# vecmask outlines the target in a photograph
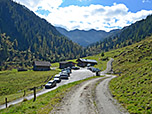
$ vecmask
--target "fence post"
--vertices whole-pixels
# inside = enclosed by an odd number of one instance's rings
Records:
[[[26,91],[24,90],[23,98],[26,94]]]
[[[6,109],[7,107],[7,98],[5,98],[5,99]]]
[[[33,88],[34,93],[34,97],[33,102],[36,101],[36,87]]]
[[[41,85],[41,89],[43,89],[43,85]]]

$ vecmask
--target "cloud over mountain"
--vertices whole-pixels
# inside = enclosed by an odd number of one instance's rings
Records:
[[[142,10],[134,13],[129,10],[125,4],[118,4],[114,3],[113,5],[109,6],[97,5],[81,6],[75,5],[71,5],[64,7],[60,7],[60,5],[65,1],[61,0],[36,0],[38,1],[32,0],[25,0],[27,1],[20,0],[16,0],[19,2],[25,5],[40,16],[40,17],[44,18],[52,24],[56,26],[60,26],[65,28],[69,30],[78,29],[83,30],[83,29],[87,30],[89,29],[104,30],[109,31],[113,29],[115,29],[122,28],[122,27],[130,25],[130,24],[147,17],[147,15],[152,14],[152,10]],[[46,12],[48,14],[45,14],[45,10]],[[41,7],[41,11],[40,9]]]

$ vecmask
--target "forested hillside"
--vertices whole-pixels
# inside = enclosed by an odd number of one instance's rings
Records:
[[[0,54],[1,58],[0,63],[1,69],[6,69],[10,66],[8,65],[14,66],[12,65],[17,66],[31,65],[32,61],[35,60],[45,60],[53,62],[67,59],[71,59],[79,57],[84,55],[84,52],[81,46],[71,41],[57,31],[54,26],[53,26],[45,20],[37,16],[31,11],[24,6],[20,5],[16,3],[11,0],[0,0]]]
[[[152,15],[148,16],[147,18],[137,22],[127,27],[124,27],[121,31],[121,32],[116,35],[117,36],[106,38],[108,39],[104,39],[104,41],[98,42],[89,46],[87,49],[87,53],[90,54],[96,54],[101,52],[102,51],[107,51],[111,49],[115,49],[127,46],[133,44],[142,40],[146,38],[146,37],[151,35],[152,33]]]

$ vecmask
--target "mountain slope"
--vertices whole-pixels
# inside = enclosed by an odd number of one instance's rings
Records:
[[[18,4],[10,0],[0,0],[0,22],[1,46],[1,50],[0,54],[3,55],[5,52],[5,56],[1,61],[1,66],[5,64],[2,64],[8,62],[16,61],[16,60],[24,63],[26,61],[32,61],[36,59],[39,60],[48,60],[52,62],[62,60],[75,58],[79,57],[83,55],[83,49],[78,44],[74,43],[61,34],[49,23],[45,20],[40,18],[33,13],[33,12],[29,10],[24,6]],[[12,50],[14,50],[10,52],[8,46],[2,44],[3,40],[7,45],[6,38],[12,46]],[[19,60],[22,58],[23,61]],[[2,34],[5,33],[7,34]],[[24,57],[27,56],[29,57]]]
[[[113,96],[132,114],[150,114],[152,111],[152,64],[152,36],[151,36],[140,42],[130,46],[128,46],[124,48],[112,51],[111,53],[115,54],[113,56],[115,60],[113,64],[114,72],[117,73],[121,72],[121,76],[119,76],[113,80],[111,81],[110,86]]]
[[[152,15],[148,16],[147,18],[137,22],[127,27],[124,27],[118,34],[113,37],[111,37],[104,39],[104,41],[97,42],[96,44],[92,44],[92,45],[88,47],[87,51],[90,52],[92,52],[92,54],[100,53],[102,49],[102,51],[107,51],[111,49],[115,49],[127,46],[140,41],[146,38],[146,36],[150,36],[152,33]],[[93,50],[97,50],[96,53],[94,53],[95,51]]]
[[[59,32],[67,37],[72,40],[72,41],[77,43],[84,47],[86,47],[91,44],[97,42],[101,40],[102,41],[107,37],[111,35],[115,34],[120,30],[116,30],[108,32],[107,32],[100,30],[98,31],[93,29],[91,30],[86,31],[82,30],[78,30],[78,29],[70,31],[68,31],[62,28],[58,27],[55,28],[59,31]]]

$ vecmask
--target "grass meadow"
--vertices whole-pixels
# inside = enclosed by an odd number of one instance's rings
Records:
[[[60,71],[58,70],[42,71],[35,71],[29,70],[31,71],[26,71],[18,72],[17,70],[14,70],[10,71],[1,71],[0,74],[0,104],[4,104],[6,102],[4,101],[7,96],[9,102],[17,98],[19,98],[23,96],[24,94],[24,89],[26,92],[26,94],[29,94],[34,91],[32,91],[28,90],[34,87],[39,87],[47,83],[51,77],[58,73]]]

